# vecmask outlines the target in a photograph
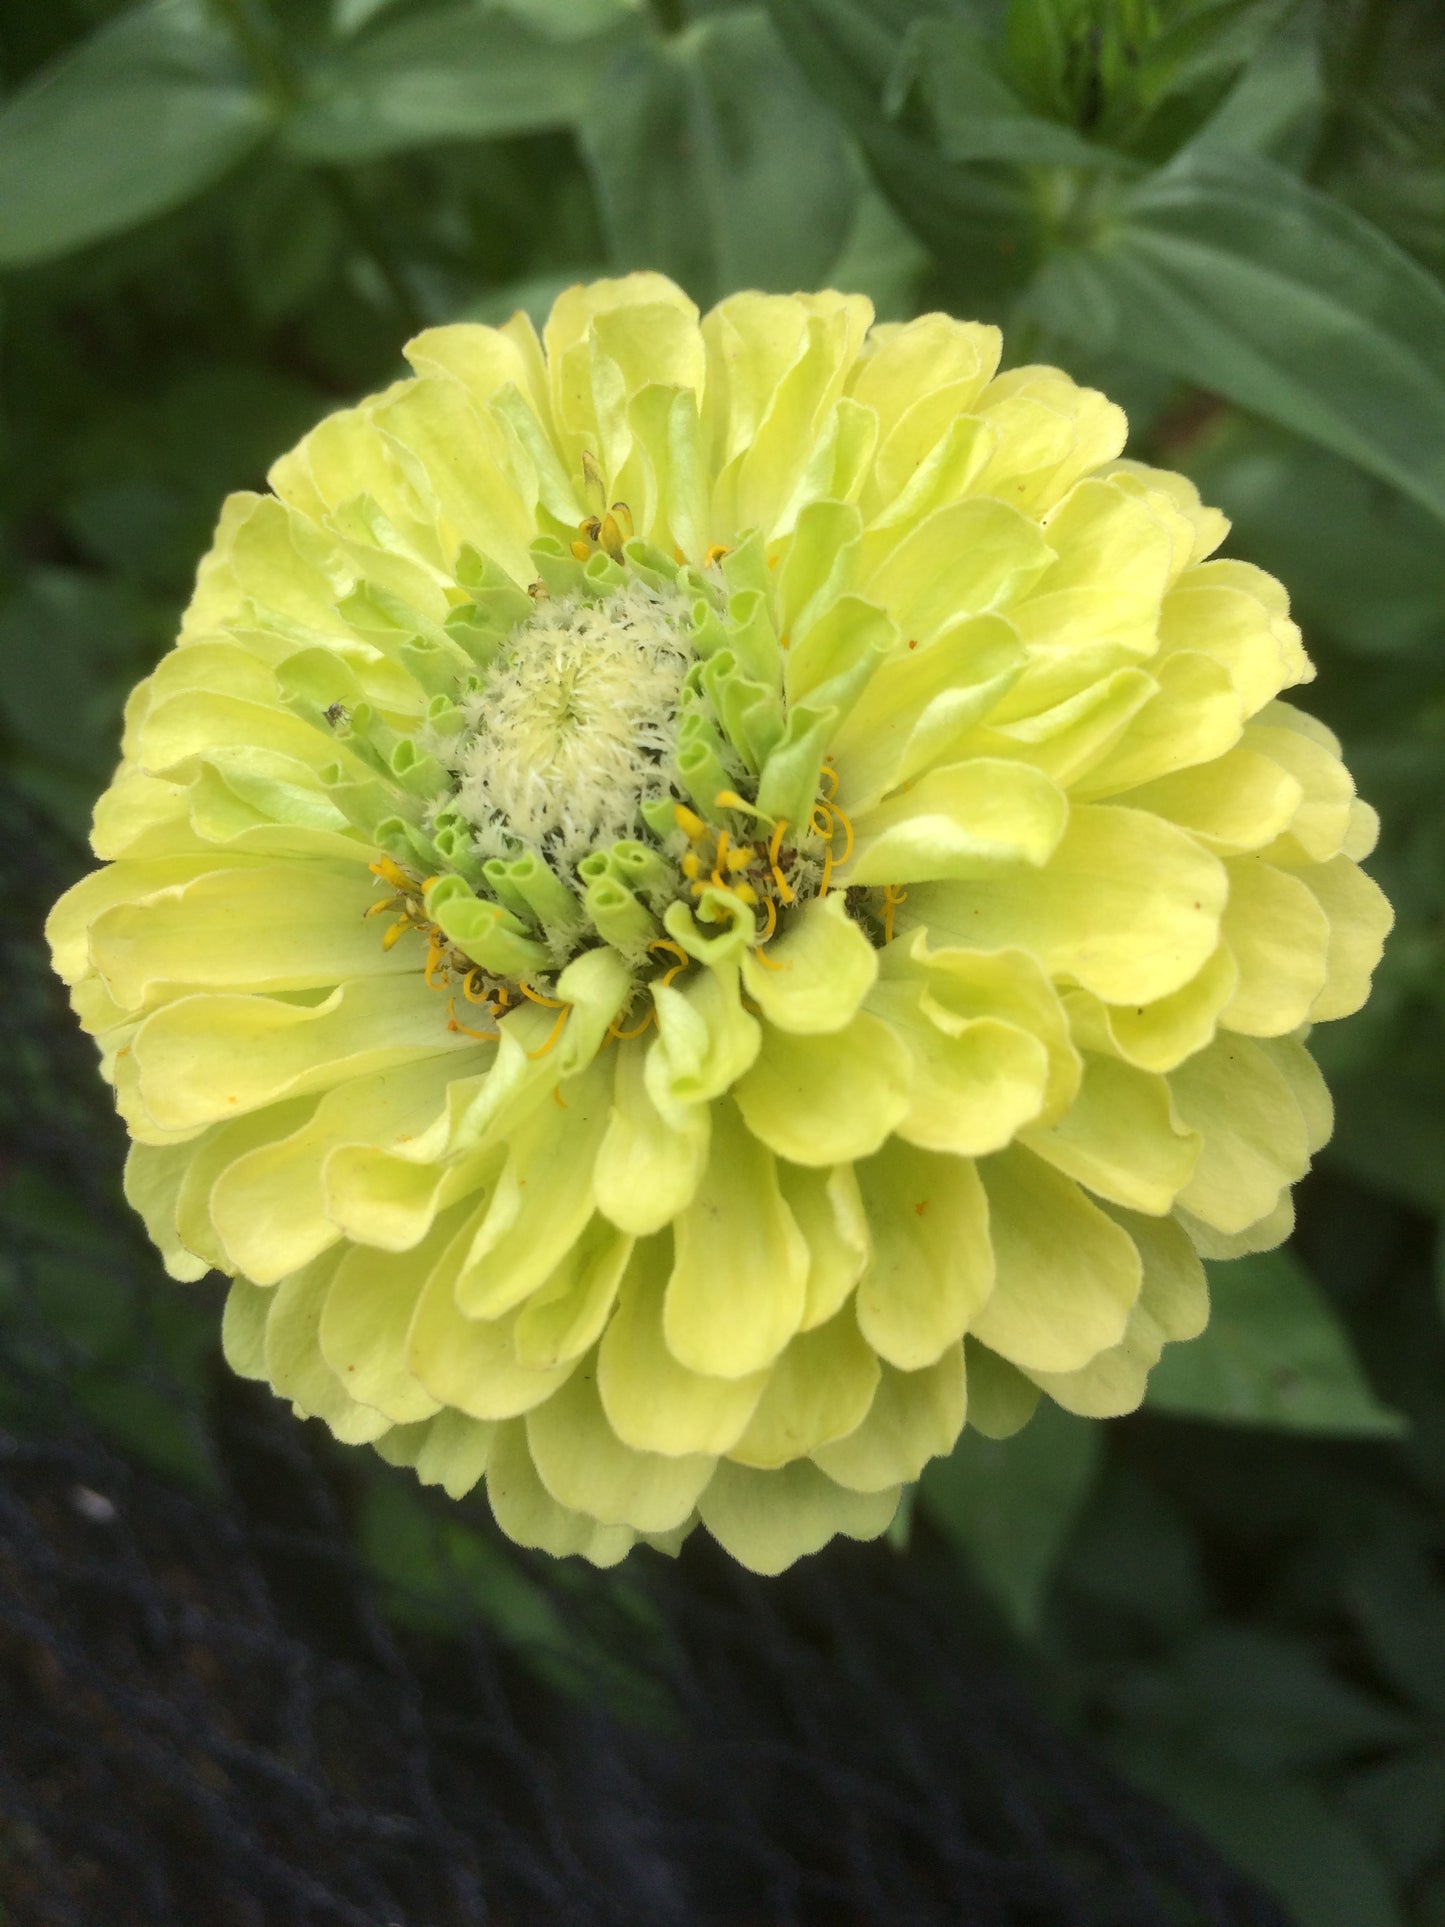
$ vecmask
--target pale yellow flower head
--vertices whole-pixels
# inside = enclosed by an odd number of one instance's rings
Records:
[[[52,946],[134,1140],[126,1184],[176,1278],[231,1273],[224,1343],[234,1368],[455,1495],[484,1479],[500,1525],[521,1542],[610,1564],[640,1538],[671,1548],[698,1520],[744,1563],[771,1572],[829,1539],[883,1532],[906,1485],[971,1422],[996,1436],[1023,1423],[1040,1393],[1090,1416],[1133,1409],[1165,1341],[1196,1335],[1207,1317],[1201,1262],[1276,1244],[1291,1228],[1290,1189],[1330,1130],[1330,1102],[1302,1039],[1363,1002],[1390,912],[1358,865],[1375,833],[1327,730],[1280,697],[1312,674],[1279,584],[1242,561],[1210,560],[1228,526],[1181,477],[1124,461],[1121,411],[1049,367],[997,373],[998,333],[939,315],[878,327],[861,297],[736,295],[703,318],[671,282],[638,274],[564,293],[539,340],[528,321],[429,330],[408,349],[416,377],[325,421],[272,471],[272,494],[231,497],[175,647],[130,702],[121,768],[95,812],[97,870],[55,907]]]

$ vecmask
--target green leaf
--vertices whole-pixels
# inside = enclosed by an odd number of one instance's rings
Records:
[[[928,139],[889,119],[882,104],[901,57],[906,35],[921,14],[947,10],[935,0],[922,6],[918,0],[769,0],[769,11],[801,74],[855,137],[874,176],[893,208],[934,254],[937,293],[957,312],[984,319],[1003,319],[1008,304],[1035,271],[1041,234],[1038,193],[1020,169],[997,164],[949,162]]]
[[[642,11],[646,0],[495,0],[497,4],[527,24],[557,39],[582,38],[616,26]]]
[[[274,113],[206,8],[195,0],[154,0],[112,21],[43,71],[0,106],[0,267],[40,261],[136,225],[200,193],[263,139]]]
[[[1344,1597],[1378,1670],[1407,1701],[1445,1721],[1445,1589],[1425,1552],[1418,1546],[1398,1544],[1363,1559],[1345,1584]],[[1445,1824],[1444,1801],[1438,1811]]]
[[[1212,1313],[1204,1335],[1190,1343],[1169,1347],[1150,1378],[1146,1401],[1152,1409],[1184,1416],[1326,1434],[1391,1436],[1403,1430],[1403,1418],[1379,1403],[1362,1374],[1345,1329],[1301,1262],[1283,1249],[1210,1266]]]
[[[1096,1422],[1078,1419],[1045,1401],[1032,1420],[1010,1439],[996,1442],[966,1428],[950,1457],[932,1462],[921,1479],[918,1498],[929,1519],[963,1552],[1014,1625],[1027,1634],[1037,1627],[1057,1563],[1093,1484],[1102,1451],[1102,1431]]]
[[[308,76],[305,98],[285,126],[284,141],[293,153],[315,161],[353,163],[442,141],[491,139],[564,127],[577,119],[596,83],[600,48],[596,39],[553,40],[504,11],[457,3],[382,24],[338,45]],[[609,51],[618,41],[615,29],[601,44]]]
[[[1164,1670],[1163,1681],[1193,1739],[1236,1769],[1259,1774],[1328,1768],[1395,1746],[1411,1737],[1411,1719],[1332,1669],[1302,1641],[1254,1624],[1215,1624],[1199,1635]],[[1149,1698],[1157,1713],[1160,1681],[1154,1681]]]
[[[995,161],[1091,168],[1131,169],[1128,157],[1092,143],[1070,126],[1029,111],[994,68],[990,43],[958,21],[934,19],[916,22],[907,35],[899,64],[890,80],[885,106],[898,104],[915,85],[926,103],[941,151],[954,161]]]
[[[1192,149],[1144,185],[1120,194],[1097,220],[1091,244],[1064,249],[1046,266],[1026,300],[1036,318],[1097,350],[1124,343],[1140,360],[1195,382],[1354,460],[1445,518],[1445,292],[1395,244],[1359,216],[1262,160]]]
[[[1129,1738],[1113,1748],[1121,1766],[1154,1798],[1167,1801],[1191,1819],[1232,1861],[1283,1900],[1300,1927],[1406,1927],[1380,1862],[1338,1809],[1311,1784],[1297,1779],[1245,1775],[1199,1759],[1196,1746]]]
[[[1328,107],[1328,90],[1321,61],[1318,37],[1308,16],[1301,8],[1253,56],[1195,139],[1194,146],[1258,155],[1303,170],[1311,156],[1321,118]]]
[[[1402,1881],[1416,1878],[1438,1856],[1445,1831],[1445,1752],[1437,1741],[1396,1753],[1353,1774],[1344,1786],[1343,1799],[1348,1814],[1379,1853],[1389,1871]]]
[[[615,263],[619,268],[652,267],[672,274],[703,304],[741,286],[780,291],[817,285],[838,255],[849,230],[857,189],[846,145],[830,115],[818,104],[760,10],[747,9],[700,21],[674,37],[633,47],[612,64],[583,118],[580,136],[593,173]]]
[[[1418,1003],[1407,1010],[1408,1023],[1384,1051],[1361,1051],[1361,1060],[1334,1084],[1338,1108],[1338,1127],[1327,1154],[1329,1162],[1375,1189],[1433,1215],[1445,1209],[1445,1107],[1441,1100],[1445,1050],[1442,1046],[1442,1023],[1438,1010],[1422,1010]],[[1326,1035],[1319,1040],[1328,1076],[1348,1046],[1348,1034],[1337,1044]],[[1441,964],[1437,938],[1427,948],[1437,972]],[[1436,827],[1428,816],[1421,828]],[[1401,950],[1403,938],[1396,938],[1395,949]]]

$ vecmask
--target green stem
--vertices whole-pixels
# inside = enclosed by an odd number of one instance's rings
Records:
[[[247,0],[211,0],[240,57],[250,66],[283,116],[299,107],[305,96],[304,84],[286,56],[277,23],[259,13]],[[401,271],[350,182],[338,169],[318,166],[312,170],[356,244],[375,268],[408,334],[417,332],[426,324]]]

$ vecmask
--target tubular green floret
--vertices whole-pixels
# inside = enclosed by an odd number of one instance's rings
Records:
[[[1215,552],[1228,528],[1183,479],[1124,460],[1120,411],[1051,368],[997,373],[998,334],[939,315],[877,327],[859,297],[736,295],[703,318],[668,280],[643,273],[564,292],[545,326],[433,328],[411,345],[415,378],[324,422],[272,471],[272,494],[228,501],[176,646],[128,704],[122,766],[95,814],[98,869],[55,906],[49,937],[132,1136],[126,1188],[176,1278],[232,1274],[222,1342],[233,1368],[456,1497],[484,1479],[501,1527],[522,1543],[613,1564],[640,1540],[669,1552],[699,1523],[745,1564],[773,1572],[834,1536],[883,1532],[905,1486],[969,1424],[1001,1437],[1043,1397],[1097,1418],[1135,1407],[1164,1345],[1196,1335],[1208,1314],[1202,1263],[1278,1243],[1292,1225],[1291,1189],[1331,1130],[1329,1098],[1302,1040],[1364,1001],[1390,912],[1360,866],[1376,834],[1328,732],[1284,698],[1312,673],[1278,583]]]

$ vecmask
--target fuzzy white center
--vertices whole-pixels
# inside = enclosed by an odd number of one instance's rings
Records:
[[[688,602],[680,595],[662,596],[635,581],[598,604],[572,599],[540,603],[534,616],[519,626],[464,706],[468,728],[450,747],[457,792],[448,803],[474,825],[483,856],[534,847],[555,865],[573,865],[590,850],[639,833],[642,801],[667,794],[673,781],[678,697],[694,655],[684,638]]]

